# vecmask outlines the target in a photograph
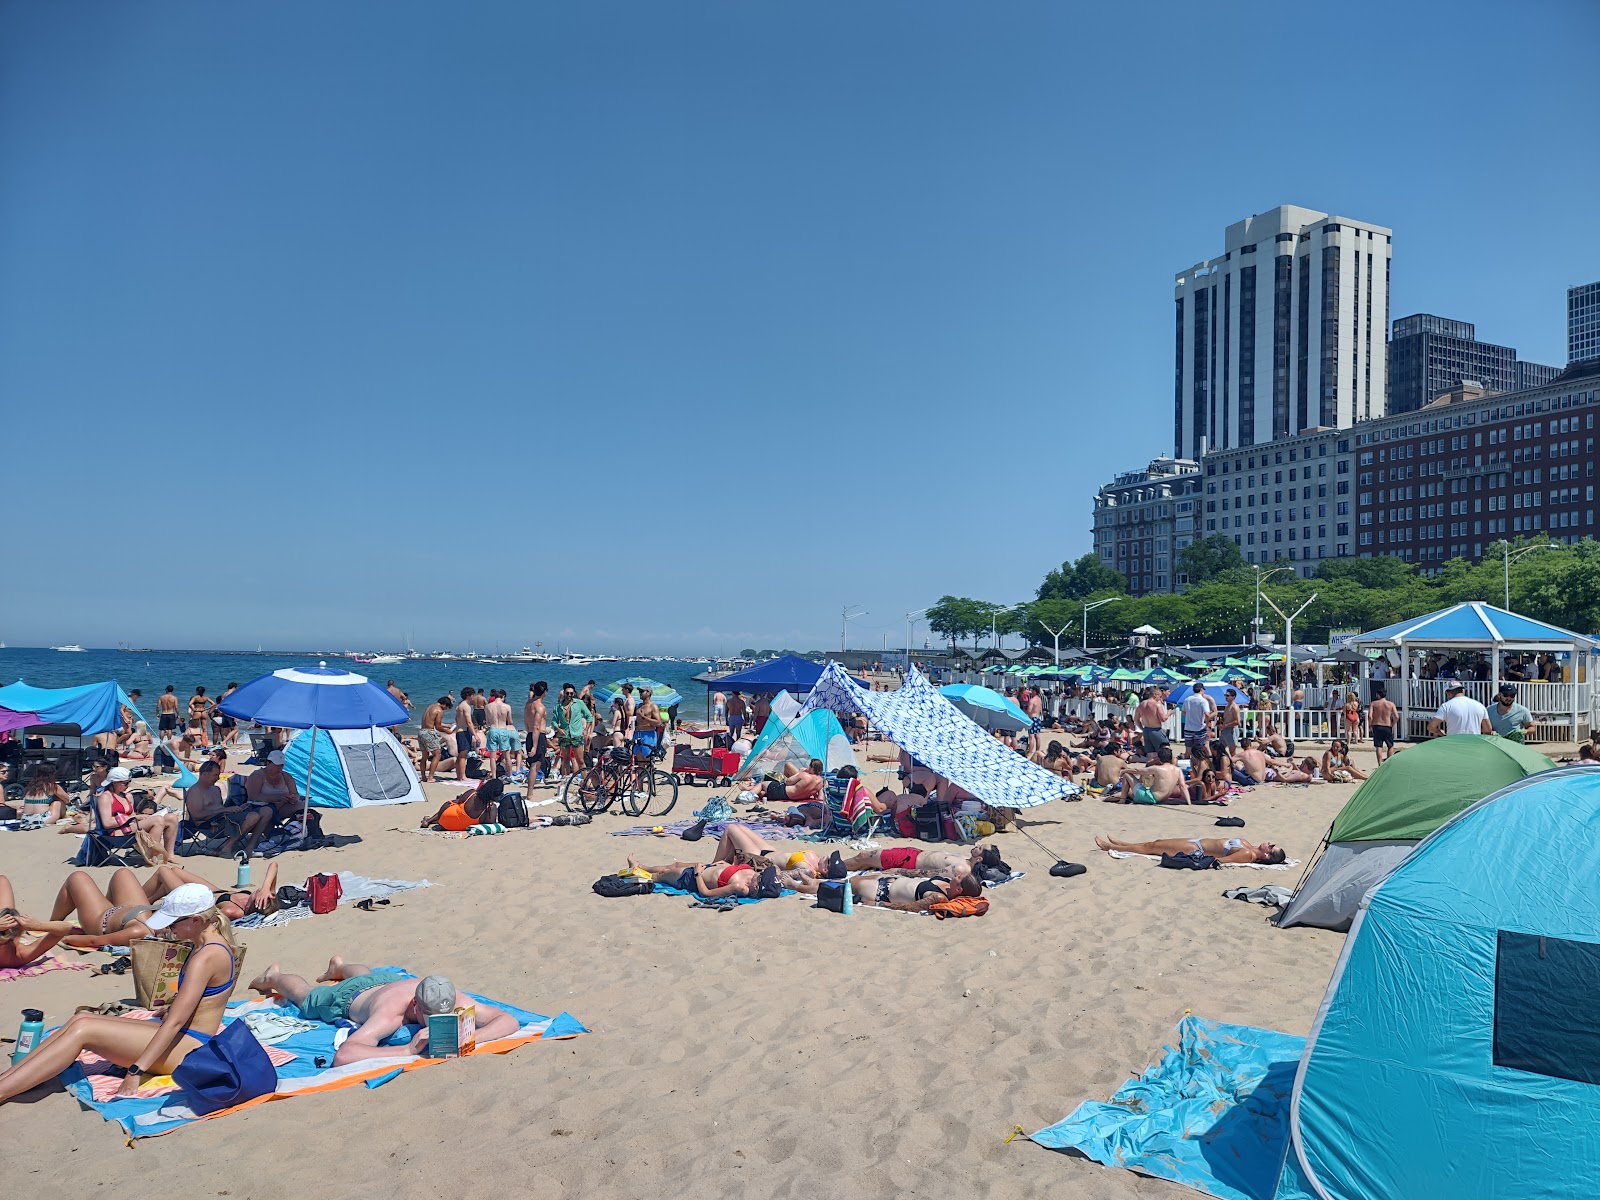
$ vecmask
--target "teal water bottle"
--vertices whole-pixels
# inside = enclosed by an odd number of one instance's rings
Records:
[[[250,867],[247,853],[241,852],[237,855],[236,887],[242,889],[250,887]]]
[[[847,878],[842,881],[842,904],[841,911],[844,916],[853,913],[853,888],[852,881]]]
[[[11,1057],[12,1064],[16,1065],[36,1047],[43,1034],[43,1011],[38,1009],[27,1008],[22,1010],[22,1021],[16,1040],[16,1048]]]

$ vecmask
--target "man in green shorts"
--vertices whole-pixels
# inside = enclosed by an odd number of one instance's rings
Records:
[[[459,993],[450,979],[434,974],[418,980],[401,971],[376,970],[364,964],[349,964],[336,955],[315,983],[279,971],[276,963],[249,985],[255,992],[280,995],[300,1009],[304,1020],[335,1024],[346,1019],[359,1026],[341,1043],[332,1063],[336,1066],[371,1058],[412,1056],[426,1052],[428,1016],[449,1013],[458,1007],[475,1006],[476,1037],[482,1043],[513,1035],[519,1027],[516,1017]],[[418,1033],[407,1042],[396,1045],[380,1044],[403,1025],[422,1025]]]

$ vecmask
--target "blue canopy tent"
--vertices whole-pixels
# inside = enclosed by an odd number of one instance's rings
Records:
[[[44,688],[32,686],[20,681],[0,688],[0,707],[13,711],[38,713],[42,723],[77,725],[85,737],[120,730],[122,718],[119,706],[124,705],[137,712],[137,708],[114,680],[65,688]]]
[[[714,678],[700,675],[697,680],[705,683],[709,689],[730,693],[734,691],[761,693],[775,693],[784,689],[793,694],[807,693],[815,687],[824,670],[823,665],[794,655],[784,655],[738,672]],[[863,680],[853,680],[859,686],[867,686]]]

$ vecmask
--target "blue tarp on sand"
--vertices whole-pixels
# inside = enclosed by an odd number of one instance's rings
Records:
[[[1178,1044],[1139,1077],[1123,1085],[1109,1102],[1086,1101],[1063,1120],[1032,1135],[1032,1141],[1052,1149],[1075,1150],[1097,1162],[1180,1183],[1221,1200],[1313,1200],[1289,1148],[1291,1090],[1306,1039],[1268,1030],[1187,1017],[1178,1026]]]
[[[35,712],[47,723],[78,725],[85,737],[121,728],[120,704],[133,709],[133,704],[115,681],[110,681],[65,688],[44,688],[32,686],[20,681],[0,688],[0,707],[16,711]]]

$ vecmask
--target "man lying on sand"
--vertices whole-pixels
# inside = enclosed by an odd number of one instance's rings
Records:
[[[1236,837],[1225,838],[1172,838],[1141,842],[1129,842],[1105,836],[1095,838],[1097,847],[1103,850],[1157,856],[1164,854],[1198,853],[1213,856],[1223,863],[1256,863],[1266,865],[1277,865],[1286,861],[1286,852],[1272,842],[1253,844]]]
[[[884,872],[943,879],[958,882],[972,874],[973,869],[983,861],[985,847],[980,844],[972,847],[968,857],[946,851],[907,847],[889,848],[859,852],[845,859],[837,851],[831,856],[830,863],[837,861],[844,871],[829,873],[836,878],[843,877],[843,872],[860,871]]]
[[[677,862],[655,866],[643,865],[635,854],[628,855],[627,862],[630,869],[647,871],[653,878],[707,899],[760,895],[763,875],[770,869],[775,874],[768,877],[769,893],[774,882],[779,851],[746,826],[735,824],[727,827],[709,863]],[[789,868],[816,874],[826,870],[813,853],[797,852],[786,861]]]
[[[917,879],[911,876],[882,874],[857,876],[848,880],[845,886],[851,886],[854,903],[907,911],[923,911],[942,901],[960,896],[979,896],[982,891],[981,880],[969,873],[959,882],[937,879]],[[821,881],[806,873],[779,874],[783,885],[799,892],[814,895],[819,891]]]
[[[1259,739],[1247,738],[1233,758],[1235,768],[1233,774],[1234,782],[1244,786],[1271,782],[1294,783],[1322,782],[1315,777],[1315,761],[1308,759],[1296,764],[1293,760],[1270,758],[1263,750]]]
[[[474,1005],[477,1039],[483,1043],[508,1036],[520,1028],[516,1017],[459,993],[450,979],[434,974],[418,980],[393,971],[382,971],[363,964],[349,964],[335,955],[315,984],[297,975],[282,974],[275,963],[249,985],[252,990],[268,995],[278,994],[300,1009],[305,1020],[334,1024],[345,1018],[360,1025],[344,1041],[334,1056],[333,1066],[374,1058],[410,1056],[427,1053],[427,1017]],[[403,1025],[423,1026],[407,1043],[388,1046],[380,1044]]]

